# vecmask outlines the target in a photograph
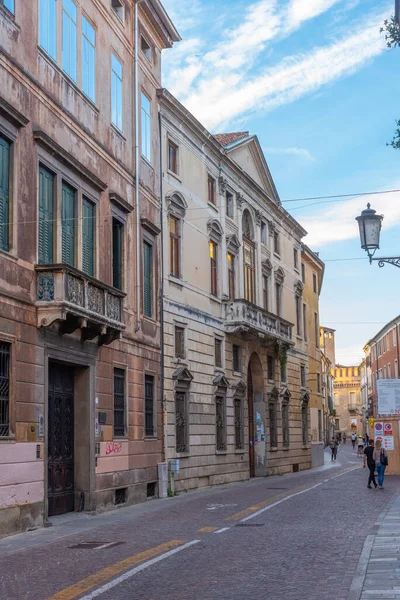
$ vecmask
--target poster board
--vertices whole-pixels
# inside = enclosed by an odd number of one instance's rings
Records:
[[[377,379],[378,405],[378,415],[400,415],[400,379]]]

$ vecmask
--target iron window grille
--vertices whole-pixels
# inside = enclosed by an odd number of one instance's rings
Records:
[[[114,436],[125,436],[125,372],[123,369],[115,368],[114,371]]]
[[[267,365],[268,379],[271,381],[273,381],[275,377],[275,365],[274,358],[271,356],[267,356]]]
[[[235,450],[243,450],[244,448],[243,422],[243,417],[242,402],[240,399],[234,399],[234,416],[235,438]]]
[[[289,426],[289,405],[286,401],[282,405],[282,442],[284,447],[289,447],[290,443],[289,434],[290,429]]]
[[[222,368],[222,340],[217,338],[215,338],[215,366],[218,368]]]
[[[226,431],[225,402],[225,398],[222,396],[217,396],[216,399],[216,447],[217,451],[226,451],[227,446],[226,443]]]
[[[9,434],[9,404],[10,382],[10,344],[4,342],[0,342],[0,437],[7,437]]]
[[[154,376],[146,375],[145,378],[145,435],[150,437],[154,436]]]
[[[270,444],[270,448],[277,448],[277,411],[276,402],[274,401],[269,403],[269,422]]]
[[[176,451],[179,453],[184,453],[188,451],[187,438],[187,421],[186,398],[186,394],[181,392],[177,392],[175,396],[175,413],[176,435]]]
[[[308,404],[307,402],[303,402],[301,411],[302,421],[302,442],[304,446],[308,445]]]
[[[242,368],[241,363],[241,347],[237,345],[233,344],[232,351],[233,349],[233,371],[236,372],[241,372]]]

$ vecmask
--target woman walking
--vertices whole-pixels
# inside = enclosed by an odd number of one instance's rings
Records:
[[[379,489],[383,489],[383,485],[384,475],[385,469],[388,464],[388,457],[386,451],[382,446],[380,440],[377,439],[374,451],[375,469],[378,474],[378,485]]]

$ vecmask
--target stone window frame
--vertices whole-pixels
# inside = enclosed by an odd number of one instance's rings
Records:
[[[276,314],[278,317],[282,317],[283,299],[283,291],[284,287],[285,273],[281,267],[278,267],[274,273],[275,295],[275,304]],[[278,292],[279,288],[279,305],[277,299]]]
[[[211,261],[209,257],[209,264],[210,272],[209,276],[210,286],[210,298],[219,298],[221,294],[222,281],[221,280],[221,266],[222,262],[221,257],[222,241],[224,233],[222,227],[220,223],[217,219],[209,219],[207,224],[208,234],[208,245],[210,248],[210,242],[213,242],[216,246],[216,267],[217,271],[216,278],[216,294],[212,293],[211,268]]]
[[[177,457],[185,457],[190,455],[190,392],[191,384],[193,380],[193,376],[187,367],[181,366],[171,375],[174,382],[173,394],[175,407],[174,409],[175,423],[175,449]],[[184,408],[185,430],[184,434],[185,442],[185,450],[178,451],[177,447],[176,432],[177,415],[176,408],[176,395],[181,393],[184,397]]]
[[[302,448],[308,448],[310,443],[309,436],[309,402],[310,398],[308,392],[303,392],[301,395],[301,420],[302,442]]]
[[[16,351],[16,346],[17,338],[4,332],[0,332],[0,342],[6,343],[10,345],[9,356],[9,382],[8,405],[8,419],[9,431],[7,436],[0,436],[0,445],[3,443],[8,443],[16,440],[16,364],[17,360]]]
[[[243,346],[239,344],[232,343],[232,373],[241,375],[243,371]],[[234,348],[238,348],[238,355],[239,369],[235,369],[234,366],[235,366],[234,361]]]
[[[228,449],[227,444],[227,391],[229,387],[229,382],[223,374],[220,374],[215,377],[213,381],[213,386],[215,386],[214,398],[215,408],[215,454],[226,454]],[[218,405],[220,405],[222,409],[220,415],[222,421],[220,425],[218,421]],[[219,432],[222,436],[222,440],[221,447],[218,447]]]
[[[174,319],[173,322],[173,362],[178,363],[182,363],[182,362],[186,363],[188,359],[187,356],[187,338],[188,324],[189,323]],[[179,328],[183,330],[183,356],[181,357],[176,355],[176,328]]]
[[[247,388],[243,380],[239,380],[233,387],[233,405],[234,427],[234,449],[235,454],[243,454],[246,452],[245,435],[245,397]],[[236,415],[235,408],[238,405],[240,409],[240,437],[241,447],[237,447],[237,442]]]
[[[181,181],[181,150],[179,142],[177,138],[168,132],[167,135],[167,154],[166,158],[167,166],[167,170],[168,174],[177,179]],[[176,171],[170,168],[169,157],[169,151],[170,145],[174,147],[175,151],[176,167]]]
[[[184,222],[188,205],[183,195],[178,192],[174,192],[166,197],[168,225],[168,236],[170,240],[170,232],[169,221],[171,216],[177,220],[179,228],[179,235],[178,262],[179,260],[178,269],[178,275],[172,274],[171,255],[171,250],[169,247],[169,260],[170,264],[169,273],[169,278],[173,281],[181,283],[183,276],[183,263],[182,259],[183,255],[184,233]]]
[[[112,365],[113,369],[113,379],[112,377],[113,385],[113,440],[122,440],[129,439],[129,387],[128,383],[129,373],[128,365],[115,362],[114,361]],[[115,373],[116,369],[124,372],[124,411],[123,409],[124,417],[124,433],[118,436],[115,432],[114,407],[115,398],[114,400],[115,391],[114,389]]]
[[[241,245],[238,237],[234,234],[226,236],[226,255],[231,254],[234,259],[234,298],[230,298],[230,300],[234,300],[236,298],[237,292],[239,288],[238,282],[239,272],[239,254]],[[229,286],[229,271],[228,273],[228,288]]]
[[[157,384],[158,380],[158,375],[156,372],[149,369],[146,369],[143,374],[143,386],[144,392],[143,396],[144,408],[143,412],[144,414],[144,418],[143,439],[152,440],[157,439],[157,398],[158,388]],[[146,430],[146,391],[145,387],[146,383],[146,377],[153,377],[153,435],[147,435]]]
[[[278,412],[279,396],[279,392],[275,386],[268,395],[268,417],[269,439],[269,447],[270,451],[278,451]]]
[[[286,450],[290,450],[290,407],[289,409],[291,395],[288,389],[285,389],[281,394],[281,410],[282,432],[282,448]]]
[[[223,335],[219,334],[214,334],[214,367],[215,371],[220,372],[225,370],[225,338]],[[221,360],[221,364],[217,366],[217,357],[216,353],[217,347],[217,342],[220,342]]]
[[[146,219],[142,217],[141,222],[141,230],[142,244],[141,248],[142,254],[142,298],[141,298],[143,318],[149,321],[157,322],[159,314],[159,311],[157,305],[158,291],[158,283],[156,263],[158,258],[157,254],[158,248],[158,235],[160,234],[160,230],[157,226]],[[152,266],[151,270],[152,282],[151,305],[151,316],[145,315],[144,312],[144,244],[146,243],[152,247]]]

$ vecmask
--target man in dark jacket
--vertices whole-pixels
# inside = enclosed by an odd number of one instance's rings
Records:
[[[375,473],[374,449],[374,440],[370,438],[368,445],[364,450],[363,465],[364,469],[368,465],[369,472],[369,476],[368,483],[367,487],[371,489],[372,488],[371,483],[373,483],[375,488],[378,488],[375,478],[374,471]]]

